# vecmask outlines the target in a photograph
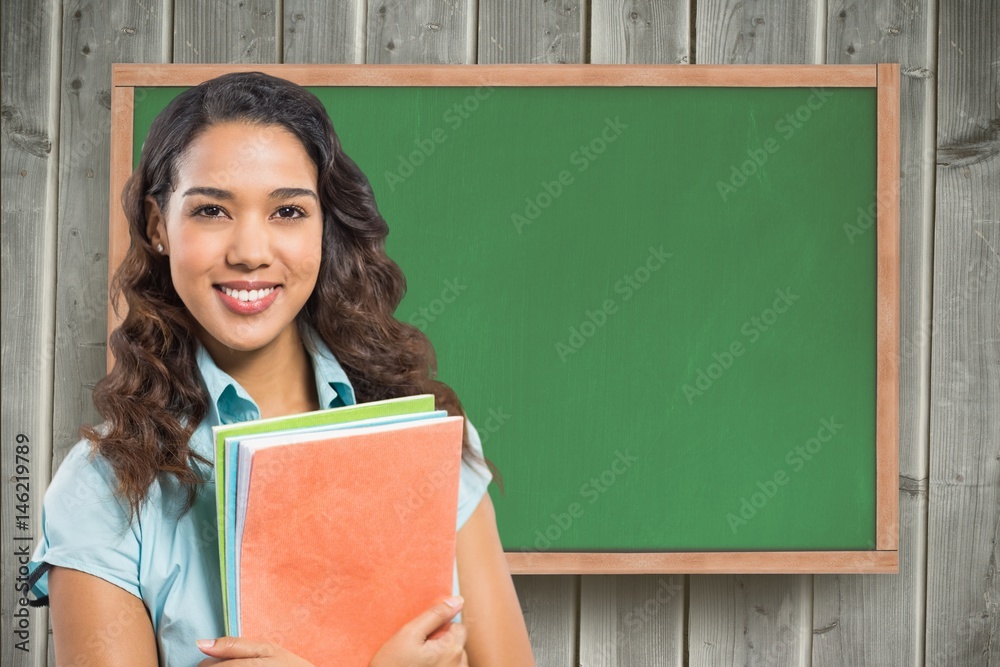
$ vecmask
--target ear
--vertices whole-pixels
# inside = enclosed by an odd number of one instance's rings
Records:
[[[167,254],[169,250],[166,233],[166,226],[162,213],[158,204],[153,196],[147,195],[144,200],[145,212],[147,223],[146,233],[153,248],[157,249],[161,244],[163,248],[162,254]]]

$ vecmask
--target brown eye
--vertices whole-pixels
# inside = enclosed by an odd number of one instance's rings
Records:
[[[192,213],[195,215],[200,215],[203,213],[207,214],[203,217],[218,217],[217,213],[222,210],[220,207],[212,205],[206,205],[208,206],[203,206],[197,209]]]
[[[298,217],[305,217],[306,215],[305,210],[297,206],[288,205],[290,206],[283,206],[278,209],[279,217],[291,218]],[[282,212],[290,213],[293,215],[280,215]],[[297,212],[298,216],[295,215]]]

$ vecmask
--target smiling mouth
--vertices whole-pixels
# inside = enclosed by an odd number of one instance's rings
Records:
[[[232,298],[244,302],[253,302],[261,300],[270,295],[277,287],[270,287],[261,289],[249,290],[239,290],[233,289],[223,286],[216,286],[217,289]]]

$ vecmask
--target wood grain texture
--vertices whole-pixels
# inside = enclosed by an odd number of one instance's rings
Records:
[[[936,203],[934,249],[933,320],[931,363],[930,436],[926,618],[926,655],[928,664],[993,665],[1000,662],[997,555],[1000,520],[1000,349],[1000,115],[1000,14],[991,3],[941,3],[939,9]]]
[[[854,572],[872,572],[891,573],[897,571],[897,551],[843,551],[669,552],[640,552],[623,554],[590,552],[507,552],[507,560],[512,573],[560,574],[583,573],[588,575],[607,574],[666,574],[675,573],[722,574],[782,574]]]
[[[580,664],[577,659],[579,652],[579,633],[578,622],[579,614],[580,576],[513,576],[513,580],[520,602],[537,667],[576,667]]]
[[[923,665],[923,611],[926,541],[927,477],[927,414],[929,364],[930,258],[933,223],[933,146],[937,5],[929,1],[906,6],[882,0],[876,3],[831,2],[828,6],[827,59],[829,63],[857,64],[881,62],[900,62],[901,145],[900,212],[900,349],[899,444],[900,452],[899,505],[899,575],[819,575],[814,578],[813,625],[813,664],[818,667],[851,664]]]
[[[101,421],[91,402],[91,391],[106,370],[108,239],[111,115],[111,62],[157,62],[166,51],[161,40],[163,18],[160,6],[146,8],[125,2],[99,4],[68,1],[63,7],[61,79],[58,251],[58,274],[56,293],[55,379],[53,425],[53,470],[78,439],[78,428],[84,423]]]
[[[630,64],[688,64],[690,60],[690,34],[691,6],[686,2],[658,2],[654,0],[594,0],[591,4],[590,37],[590,63],[601,64],[625,63]]]
[[[368,4],[366,63],[371,64],[418,63],[462,64],[475,62],[475,24],[476,8],[473,0],[414,1],[402,0],[378,0]]]
[[[110,190],[108,273],[109,286],[116,271],[124,259],[131,243],[128,222],[121,200],[121,196],[128,178],[132,172],[133,117],[136,88],[115,85],[117,65],[112,64],[112,121],[110,149],[111,163],[109,176]],[[128,311],[128,305],[123,297],[112,303],[110,296],[107,314],[107,373],[111,371],[114,364],[114,356],[110,347],[110,335],[124,319]]]
[[[720,64],[807,63],[823,62],[821,37],[824,18],[818,2],[747,0],[712,0],[697,3],[694,56],[691,62]]]
[[[879,64],[877,99],[877,193],[876,197],[877,271],[876,434],[876,550],[898,549],[898,440],[899,372],[898,365],[900,324],[899,319],[900,284],[899,221],[900,140],[899,135],[900,106],[899,93],[899,64]]]
[[[520,63],[525,64],[568,64],[588,62],[586,47],[588,41],[585,16],[586,0],[553,0],[549,2],[534,2],[530,0],[482,0],[479,4],[478,49],[478,64]]]
[[[329,0],[325,2],[317,2],[313,0],[285,0],[283,4],[282,41],[282,58],[277,62],[290,63],[363,63],[365,41],[365,12],[363,3],[352,0]]]
[[[843,87],[876,86],[877,70],[874,65],[833,66],[764,64],[737,68],[714,65],[642,65],[632,64],[564,65],[482,64],[472,67],[461,65],[435,64],[420,66],[405,64],[342,65],[290,64],[164,64],[154,68],[131,64],[120,65],[118,83],[125,85],[192,86],[226,72],[239,71],[261,71],[284,77],[301,85],[404,86],[474,86],[488,84],[503,86],[597,85],[604,86],[678,86]]]
[[[19,572],[41,531],[42,496],[51,476],[52,458],[51,424],[55,269],[56,192],[58,185],[58,60],[53,58],[61,18],[44,3],[16,3],[4,7],[0,70],[2,103],[2,132],[0,136],[0,184],[3,194],[0,269],[2,273],[3,305],[0,323],[3,397],[0,423],[3,512],[0,533],[4,546],[0,559],[0,599],[5,635],[0,647],[0,664],[15,667],[45,664],[50,648],[47,611],[27,607],[21,588]]]
[[[78,429],[82,423],[101,421],[91,402],[92,388],[106,373],[108,247],[111,112],[111,64],[115,62],[156,63],[169,56],[170,46],[163,41],[164,27],[169,21],[162,4],[143,5],[119,1],[105,3],[65,2],[62,8],[60,154],[58,248],[58,280],[56,288],[56,344],[53,425],[53,471],[57,468],[68,451],[78,439]]]
[[[643,665],[663,667],[684,664],[684,604],[686,589],[686,578],[683,574],[658,576],[616,576],[586,575],[581,577],[580,630],[580,665]]]
[[[173,40],[172,61],[176,63],[270,63],[279,62],[278,38],[279,21],[277,0],[242,0],[238,2],[185,0],[175,0],[173,6],[174,36]]]
[[[767,667],[775,665],[808,665],[809,600],[811,581],[810,575],[742,575],[710,577],[692,574],[688,625],[689,665],[741,665]]]

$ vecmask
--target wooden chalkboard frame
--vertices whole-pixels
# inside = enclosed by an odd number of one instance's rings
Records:
[[[371,65],[280,64],[116,64],[112,66],[109,262],[109,280],[123,259],[129,244],[127,221],[119,203],[122,190],[132,170],[134,93],[136,87],[192,86],[229,71],[262,71],[307,86],[645,86],[862,87],[877,88],[877,179],[876,484],[876,545],[871,551],[760,551],[627,553],[507,552],[508,565],[513,574],[789,573],[899,573],[898,544],[898,447],[900,274],[899,215],[900,149],[900,69],[898,64],[856,65]],[[108,332],[121,322],[109,302]],[[109,347],[108,369],[114,364]]]

